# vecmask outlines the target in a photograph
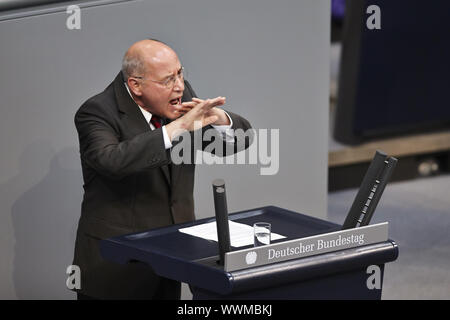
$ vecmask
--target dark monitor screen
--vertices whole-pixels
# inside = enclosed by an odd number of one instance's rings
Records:
[[[349,143],[359,142],[368,139],[402,133],[422,131],[450,126],[450,107],[449,103],[450,81],[450,1],[387,0],[371,1],[346,1],[347,8],[343,39],[338,102],[336,107],[334,133],[336,140]],[[381,29],[370,30],[366,25],[367,20],[371,14],[366,13],[367,7],[374,4],[380,8]]]

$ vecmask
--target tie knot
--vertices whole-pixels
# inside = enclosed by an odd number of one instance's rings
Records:
[[[150,122],[152,123],[156,130],[157,129],[161,127],[161,118],[155,115],[152,115]]]

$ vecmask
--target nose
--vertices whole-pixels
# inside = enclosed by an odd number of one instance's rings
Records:
[[[177,76],[176,79],[174,86],[174,90],[176,91],[183,92],[184,90],[184,79],[181,77]]]

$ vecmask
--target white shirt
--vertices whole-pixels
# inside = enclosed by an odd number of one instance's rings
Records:
[[[231,128],[233,123],[231,118],[226,111],[224,111],[230,121],[230,125],[212,125],[212,127],[221,133],[223,139],[228,143],[234,143],[234,132]],[[156,129],[151,122],[152,114],[140,106],[136,103],[144,116],[152,131]],[[162,126],[163,136],[165,147],[165,149],[169,149],[173,146],[169,137],[166,129],[164,124],[164,126]],[[129,89],[127,84],[125,82],[124,84],[131,98],[134,100]]]

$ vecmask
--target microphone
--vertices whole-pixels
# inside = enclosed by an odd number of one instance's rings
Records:
[[[217,231],[218,238],[219,254],[220,258],[219,263],[220,265],[224,265],[224,261],[225,253],[231,251],[230,240],[227,205],[225,187],[225,183],[223,179],[217,179],[212,182],[213,190],[215,211]]]

